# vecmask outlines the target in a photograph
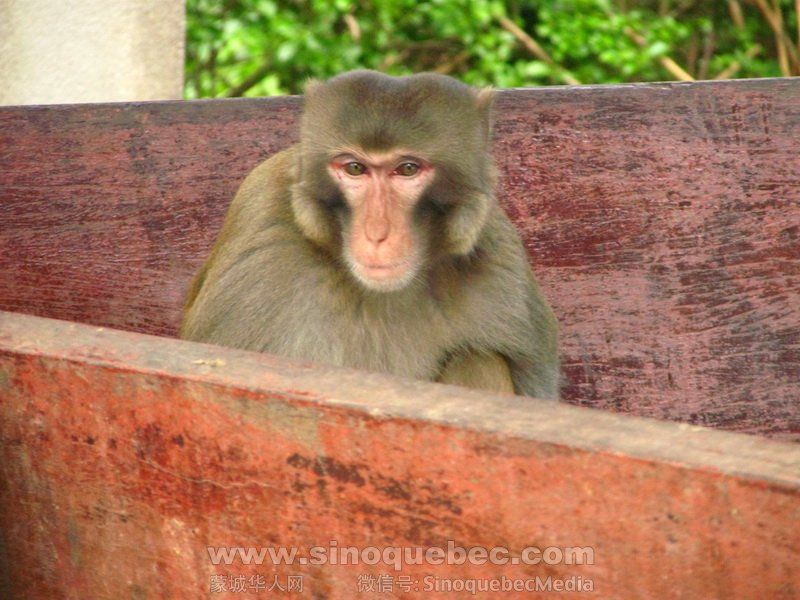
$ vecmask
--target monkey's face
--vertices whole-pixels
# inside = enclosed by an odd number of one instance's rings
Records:
[[[394,77],[370,71],[356,71],[308,87],[301,124],[301,140],[292,195],[292,206],[296,222],[307,239],[342,256],[356,280],[367,289],[386,292],[402,289],[417,277],[425,265],[444,257],[470,254],[486,221],[493,198],[494,178],[489,149],[491,92],[475,90],[449,77],[434,74]]]
[[[419,272],[424,254],[425,245],[414,222],[415,210],[434,175],[434,165],[413,153],[400,150],[382,153],[358,151],[345,151],[335,156],[328,166],[328,172],[336,183],[346,204],[348,217],[344,222],[342,240],[344,257],[353,276],[367,288],[376,291],[394,291],[405,287]]]

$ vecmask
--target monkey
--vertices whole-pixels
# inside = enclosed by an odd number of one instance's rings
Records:
[[[397,77],[360,69],[306,85],[297,144],[266,159],[245,178],[231,204],[211,253],[196,275],[187,294],[180,335],[185,339],[269,353],[291,358],[511,394],[558,400],[560,379],[556,319],[532,273],[522,241],[494,195],[497,175],[490,149],[492,89],[478,89],[445,75],[426,73]]]

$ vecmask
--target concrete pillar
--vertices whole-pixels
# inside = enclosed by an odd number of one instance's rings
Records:
[[[182,98],[184,62],[185,18],[184,0],[0,0],[0,104],[37,104],[176,99]]]

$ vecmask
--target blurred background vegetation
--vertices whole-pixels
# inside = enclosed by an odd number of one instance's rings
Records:
[[[278,95],[302,93],[303,82],[311,77],[324,78],[353,68],[371,68],[397,75],[423,71],[435,71],[452,75],[468,83],[502,88],[559,84],[583,84],[800,75],[800,0],[432,0],[425,2],[397,0],[188,0],[187,66],[185,92],[186,98]]]

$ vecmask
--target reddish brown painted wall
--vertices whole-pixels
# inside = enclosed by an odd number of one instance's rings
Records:
[[[2,598],[242,598],[243,594],[206,594],[213,574],[278,574],[285,585],[288,575],[303,575],[303,598],[345,599],[378,595],[357,593],[358,575],[466,578],[580,577],[593,582],[595,594],[562,594],[563,598],[795,598],[799,596],[800,446],[690,426],[618,416],[587,409],[339,370],[309,367],[269,356],[0,312],[0,587]],[[463,547],[589,546],[594,549],[595,564],[536,566],[409,566],[399,574],[384,566],[214,567],[205,546],[327,546],[332,539],[342,546],[445,546],[448,539]],[[431,597],[394,588],[387,598]],[[491,597],[516,598],[523,594],[499,593]],[[463,598],[465,594],[441,594],[434,597]]]
[[[500,198],[524,234],[535,268],[562,322],[566,399],[574,403],[791,439],[800,439],[800,351],[800,81],[788,79],[716,83],[529,90],[499,94],[496,133],[497,158],[503,174]],[[187,281],[207,250],[236,186],[253,164],[292,142],[299,99],[280,99],[0,109],[0,308],[160,334],[174,334]]]

